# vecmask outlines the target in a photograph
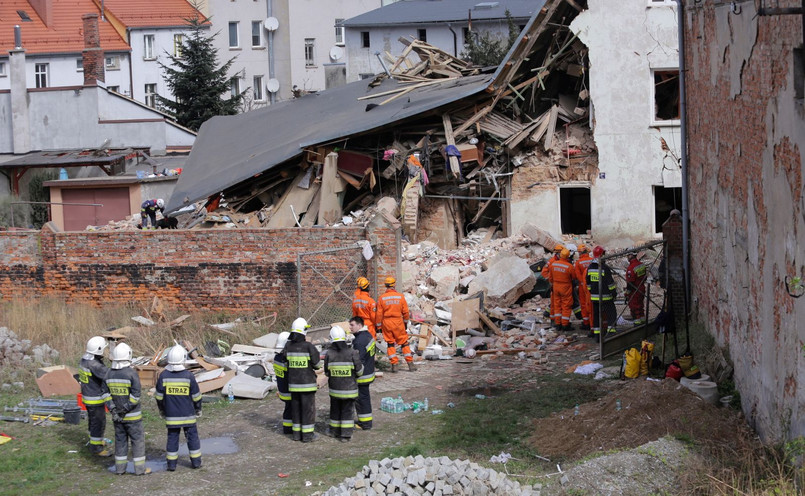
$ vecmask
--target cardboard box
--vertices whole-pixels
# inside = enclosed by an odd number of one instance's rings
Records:
[[[41,368],[37,370],[37,375],[36,382],[43,397],[67,395],[74,396],[81,393],[80,385],[74,377],[77,373],[77,370],[63,365]]]
[[[164,368],[152,365],[135,366],[136,369],[143,389],[148,389],[155,386],[159,376],[163,369]]]

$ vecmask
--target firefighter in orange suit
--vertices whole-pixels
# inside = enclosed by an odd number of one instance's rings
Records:
[[[549,259],[542,269],[542,276],[546,279],[550,281],[550,269],[552,264],[560,259],[560,253],[564,248],[564,246],[560,244],[556,244],[554,250],[554,256]],[[561,315],[558,311],[556,304],[556,299],[554,290],[552,286],[551,292],[550,307],[550,318],[554,323],[557,328],[561,326]]]
[[[628,284],[626,293],[626,297],[631,315],[634,321],[634,325],[641,325],[646,323],[645,314],[645,294],[646,288],[645,283],[647,275],[647,267],[639,261],[636,253],[629,253],[629,264],[626,271],[626,280]]]
[[[574,266],[569,262],[570,255],[570,251],[566,249],[561,250],[559,259],[552,262],[548,273],[548,279],[551,283],[552,287],[552,294],[556,311],[559,315],[560,329],[564,331],[568,331],[572,329],[570,322],[572,312],[573,300],[573,283],[579,281]]]
[[[377,310],[377,306],[375,301],[368,292],[370,283],[368,279],[360,276],[357,280],[357,288],[354,293],[352,303],[352,308],[353,316],[361,317],[367,329],[374,339],[376,339],[375,319]]]
[[[409,337],[406,331],[406,323],[409,319],[409,308],[403,295],[395,290],[396,279],[388,276],[385,280],[386,292],[379,297],[375,322],[379,323],[382,329],[382,334],[388,345],[388,354],[391,364],[391,372],[396,374],[399,360],[397,353],[396,346],[401,346],[403,356],[408,365],[410,371],[415,371],[416,367],[413,363],[413,356],[408,344]]]
[[[578,293],[582,315],[582,324],[581,329],[589,331],[591,329],[592,309],[592,303],[590,299],[590,293],[586,285],[586,277],[587,269],[593,259],[589,253],[589,248],[582,244],[578,246],[579,257],[574,265],[578,279],[579,277]]]

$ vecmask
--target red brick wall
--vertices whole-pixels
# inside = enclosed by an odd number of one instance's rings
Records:
[[[794,98],[793,51],[803,40],[801,15],[756,16],[756,2],[738,2],[741,13],[730,13],[730,3],[685,1],[685,43],[688,125],[691,278],[694,316],[728,349],[735,366],[735,377],[747,419],[764,439],[773,441],[805,435],[805,391],[798,383],[803,377],[803,323],[805,319],[805,298],[795,299],[786,294],[784,276],[805,276],[805,195],[802,181],[805,150],[805,107]],[[801,0],[779,0],[773,7],[801,7]]]
[[[377,259],[369,268],[377,267],[377,273],[370,273],[369,278],[380,281],[388,273],[396,273],[399,246],[395,231],[383,225],[367,229],[355,228],[197,230],[175,230],[132,232],[82,232],[54,233],[46,227],[40,232],[16,233],[0,233],[0,299],[54,297],[70,302],[88,302],[100,305],[105,302],[148,301],[157,294],[168,303],[187,310],[255,311],[259,310],[295,309],[297,301],[297,253],[354,245],[356,241],[369,239],[374,245]],[[333,289],[322,286],[322,298]]]

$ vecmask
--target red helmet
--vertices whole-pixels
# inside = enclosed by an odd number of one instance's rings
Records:
[[[606,252],[604,248],[599,245],[594,248],[592,253],[594,257],[598,258],[598,257],[602,256]]]

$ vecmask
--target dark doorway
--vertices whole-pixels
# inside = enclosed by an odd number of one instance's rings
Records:
[[[563,234],[586,234],[591,228],[591,213],[590,190],[587,188],[560,188],[560,202],[561,228]]]
[[[672,210],[676,209],[681,210],[682,206],[682,188],[678,187],[672,188],[666,188],[662,186],[654,186],[655,208],[655,233],[662,233],[662,225],[668,218]]]

